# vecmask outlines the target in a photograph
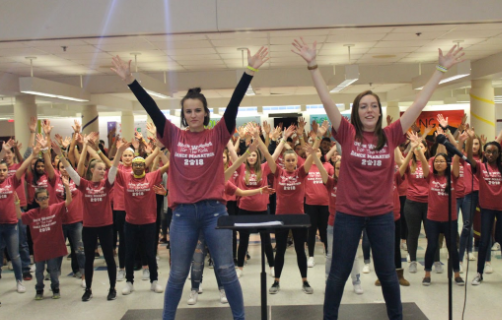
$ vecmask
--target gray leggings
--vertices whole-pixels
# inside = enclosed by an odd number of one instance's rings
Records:
[[[422,223],[426,226],[426,222],[428,207],[428,203],[424,203],[412,201],[413,200],[406,199],[404,209],[405,218],[408,229],[408,233],[407,242],[408,252],[410,256],[410,261],[417,261],[416,256],[418,245],[418,241],[421,229]],[[438,246],[438,250],[436,250],[434,261],[440,261],[439,250],[440,246]],[[425,229],[426,235],[428,231]]]

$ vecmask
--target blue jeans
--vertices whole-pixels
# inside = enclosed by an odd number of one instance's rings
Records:
[[[370,264],[371,262],[371,256],[370,252],[371,250],[371,246],[368,237],[366,229],[363,230],[362,246],[364,262],[364,264]]]
[[[437,252],[438,248],[439,235],[440,233],[444,234],[449,254],[452,264],[452,269],[455,273],[459,271],[459,257],[456,245],[456,241],[458,233],[458,224],[457,220],[452,220],[452,225],[450,231],[448,227],[448,222],[433,221],[428,219],[426,220],[427,228],[427,247],[425,255],[425,266],[424,270],[427,272],[430,272],[433,264],[435,253]]]
[[[21,260],[19,252],[19,239],[18,224],[0,224],[0,248],[4,248],[6,245],[8,253],[11,258],[16,280],[21,281],[23,280],[22,273],[22,269]]]
[[[71,224],[63,224],[63,231],[65,242],[68,237],[71,239],[71,243],[73,246],[73,250],[76,256],[80,273],[84,276],[85,270],[85,256],[83,243],[82,238],[82,232],[83,226],[82,222],[79,222]],[[62,262],[64,257],[60,257],[58,260],[58,265],[60,271],[61,269]]]
[[[212,200],[205,200],[192,204],[182,204],[178,206],[174,210],[170,228],[171,258],[172,263],[167,287],[165,292],[163,318],[165,320],[174,320],[176,311],[189,270],[200,233],[202,231],[215,265],[215,269],[225,290],[232,312],[234,319],[245,319],[242,290],[236,274],[232,251],[232,231],[227,229],[216,229],[218,217],[227,215],[226,207],[218,201]]]
[[[351,272],[351,277],[353,285],[361,284],[360,278],[359,265],[359,261],[356,256],[355,260],[354,258],[354,263]],[[332,247],[328,245],[327,250],[326,260],[325,267],[325,278],[327,279],[329,275],[330,267],[331,269],[332,253]],[[333,231],[334,227],[329,225],[327,227],[327,238],[328,244],[333,242]]]
[[[460,236],[459,251],[459,261],[463,261],[465,250],[469,253],[473,251],[473,224],[474,214],[478,201],[478,190],[464,196],[463,198],[457,199],[457,216],[461,208],[462,212],[463,226]]]
[[[362,230],[366,229],[373,253],[374,267],[382,286],[382,291],[386,303],[388,318],[394,320],[403,318],[399,284],[394,262],[395,230],[395,224],[392,212],[383,215],[372,217],[362,217],[336,212],[332,246],[333,250],[331,267],[327,281],[324,305],[324,320],[338,319],[338,312],[345,284],[352,269]]]
[[[202,230],[201,230],[195,251],[193,255],[192,265],[191,270],[191,290],[196,290],[197,292],[203,279],[204,261],[207,253],[205,241]],[[215,274],[217,282],[218,288],[220,291],[223,287],[215,269]]]
[[[27,229],[26,231],[27,226],[22,223],[21,219],[18,220],[19,240],[19,252],[21,260],[23,274],[26,273],[30,273],[30,266],[31,262],[28,243],[27,240]],[[22,209],[21,210],[24,212]]]
[[[483,274],[484,269],[486,260],[487,253],[490,253],[491,247],[490,245],[491,243],[492,232],[495,218],[497,219],[497,227],[500,231],[502,227],[502,211],[490,210],[481,208],[481,236],[478,255],[478,260],[477,273]],[[499,238],[498,241],[502,241]],[[502,246],[501,249],[502,252]]]
[[[53,292],[59,290],[59,258],[55,258],[50,260],[35,262],[36,268],[35,274],[37,283],[36,282],[35,289],[38,291],[43,291],[44,287],[44,268],[47,263],[47,272],[49,273],[51,281],[51,288]]]

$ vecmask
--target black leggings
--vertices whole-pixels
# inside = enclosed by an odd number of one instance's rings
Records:
[[[236,201],[228,201],[227,204],[227,211],[230,216],[234,216],[237,215],[238,210],[237,203]],[[237,257],[237,231],[233,230],[232,248],[233,257],[235,261]],[[240,232],[240,237],[241,239],[242,235]]]
[[[325,249],[326,254],[328,248],[327,237],[327,228],[329,215],[329,211],[328,206],[312,205],[305,204],[306,213],[310,216],[311,226],[308,231],[307,245],[308,243],[309,258],[314,256],[316,237],[317,230],[319,230],[321,241],[323,242]]]
[[[287,241],[289,230],[292,230],[294,241],[295,250],[297,255],[297,261],[300,272],[302,278],[307,278],[307,260],[305,252],[304,244],[306,240],[307,234],[307,228],[299,228],[297,229],[276,229],[275,235],[276,243],[275,270],[275,278],[280,278],[284,264],[284,257],[287,245]]]
[[[400,237],[402,240],[406,240],[408,236],[408,228],[406,222],[406,218],[404,213],[404,209],[406,200],[406,196],[401,196],[399,197],[400,201],[400,227],[401,231],[400,233]]]
[[[245,230],[239,230],[239,238],[238,261],[238,267],[243,267],[246,254],[248,247],[250,234],[250,230],[243,229]],[[270,232],[260,232],[261,243],[262,242],[265,249],[265,253],[269,266],[270,267],[274,267],[274,258],[271,243]],[[261,212],[254,211],[250,211],[239,209],[239,215],[268,215],[268,211],[259,211]]]
[[[113,211],[114,223],[113,227],[114,225],[113,240],[114,248],[116,248],[117,238],[117,232],[119,239],[118,258],[119,262],[119,268],[124,270],[125,266],[125,244],[124,227],[126,212],[124,211]]]
[[[156,241],[153,243],[155,256],[157,255],[158,249],[158,243],[159,237],[162,221],[162,214],[163,206],[164,196],[160,195],[156,195],[157,211],[156,227],[155,229]]]
[[[395,265],[396,269],[401,269],[402,267],[401,251],[400,247],[402,230],[401,229],[401,223],[402,215],[400,219],[395,221]]]
[[[114,259],[113,250],[114,246],[113,239],[113,225],[98,227],[83,227],[82,234],[82,238],[84,246],[84,251],[86,260],[85,265],[85,274],[86,288],[91,290],[94,267],[95,252],[98,236],[99,238],[101,247],[107,266],[108,275],[110,284],[110,288],[115,288],[116,278],[116,264]]]

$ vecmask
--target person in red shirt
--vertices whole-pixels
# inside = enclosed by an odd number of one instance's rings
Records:
[[[482,160],[475,160],[473,156],[472,146],[475,134],[473,129],[468,129],[467,152],[468,156],[479,182],[479,205],[481,209],[481,238],[478,255],[477,276],[472,280],[472,285],[479,285],[483,280],[483,275],[488,249],[489,251],[492,230],[496,218],[496,229],[502,230],[502,156],[501,146],[497,141],[492,141],[485,144],[484,149],[484,155]],[[501,242],[500,238],[495,240]]]
[[[227,215],[224,197],[224,180],[223,163],[221,157],[226,144],[235,130],[238,107],[244,96],[254,74],[267,59],[267,49],[263,47],[252,57],[248,50],[248,66],[236,88],[221,120],[211,129],[206,129],[210,118],[210,113],[206,99],[199,88],[190,89],[182,100],[181,124],[189,130],[182,130],[168,121],[150,96],[132,76],[130,66],[131,60],[127,63],[121,60],[118,56],[113,58],[114,70],[128,85],[154,122],[159,140],[171,152],[169,174],[169,206],[174,208],[170,235],[172,264],[165,294],[163,318],[169,320],[174,319],[200,231],[203,231],[218,273],[225,290],[235,319],[245,319],[242,292],[235,270],[231,250],[232,232],[228,230],[215,230],[218,216]]]
[[[284,154],[284,162],[285,170],[278,165],[274,168],[270,168],[271,173],[274,174],[275,182],[274,188],[277,195],[277,202],[276,215],[287,214],[304,214],[305,182],[313,161],[314,154],[309,155],[304,164],[297,167],[298,163],[298,155],[292,150],[287,150]],[[313,290],[307,280],[307,259],[305,253],[304,245],[307,235],[307,229],[299,228],[294,229],[278,229],[275,232],[276,245],[275,268],[275,280],[268,293],[275,294],[280,291],[280,279],[284,263],[284,257],[287,245],[287,238],[290,230],[292,231],[298,266],[302,277],[302,290],[308,294],[312,294]],[[313,146],[314,150],[318,147],[323,136],[326,132],[328,128],[328,123],[326,120],[318,130],[317,137]],[[284,144],[281,142],[280,147]]]
[[[0,161],[0,248],[6,247],[12,262],[17,286],[17,292],[24,293],[26,290],[22,282],[23,278],[21,261],[19,251],[19,234],[17,228],[19,220],[16,214],[14,203],[14,196],[15,192],[22,182],[21,180],[32,160],[40,150],[40,146],[35,146],[32,153],[17,170],[13,176],[8,177],[8,167],[6,163]],[[0,159],[3,159],[6,153],[13,146],[4,142],[0,154]]]
[[[382,290],[386,303],[389,319],[403,319],[398,279],[395,271],[394,254],[395,226],[393,216],[392,179],[394,172],[394,149],[404,141],[404,134],[416,120],[441,80],[444,72],[449,68],[460,62],[463,55],[461,48],[453,47],[445,56],[439,49],[439,65],[429,81],[414,102],[398,120],[383,129],[382,109],[379,97],[371,91],[362,92],[353,101],[350,122],[342,116],[331,96],[316,62],[316,42],[311,46],[306,43],[295,39],[293,44],[295,53],[301,56],[307,63],[316,89],[332,126],[332,134],[341,146],[344,159],[341,168],[339,182],[344,187],[337,190],[337,209],[333,243],[333,261],[327,283],[324,305],[324,320],[338,319],[338,312],[343,293],[344,286],[352,268],[362,230],[365,226],[373,249],[375,270],[382,284]]]
[[[159,169],[153,172],[146,173],[146,162],[144,158],[140,157],[135,157],[132,161],[132,172],[128,173],[118,170],[116,180],[123,186],[124,200],[126,211],[126,220],[124,226],[124,231],[126,251],[126,283],[122,291],[122,295],[127,295],[134,291],[134,267],[135,249],[140,242],[140,249],[145,253],[148,263],[151,286],[151,291],[159,293],[163,292],[163,288],[158,283],[158,276],[155,249],[158,239],[156,229],[157,210],[156,193],[152,190],[153,186],[161,183],[163,174],[169,169],[169,162]]]
[[[431,285],[431,270],[435,254],[438,249],[439,233],[444,233],[449,254],[452,260],[452,268],[454,272],[454,280],[456,284],[462,286],[465,284],[460,275],[459,259],[456,244],[456,240],[458,236],[458,230],[456,204],[456,189],[459,172],[459,157],[455,155],[452,160],[452,164],[451,169],[448,163],[448,155],[444,153],[437,153],[433,162],[433,169],[431,173],[428,166],[424,166],[423,177],[428,180],[429,184],[428,208],[426,226],[427,224],[427,247],[425,255],[425,274],[422,283],[425,287]],[[451,192],[451,230],[448,221],[449,207],[449,196],[448,192]],[[447,176],[451,174],[451,179],[449,182]]]
[[[130,144],[124,140],[116,142],[119,149],[106,178],[106,165],[100,160],[92,162],[89,166],[88,170],[92,173],[92,177],[90,181],[80,177],[63,155],[59,146],[53,142],[52,145],[53,150],[59,155],[65,169],[77,187],[82,192],[83,212],[83,222],[82,237],[84,246],[85,262],[85,276],[86,288],[81,301],[89,301],[92,297],[92,290],[91,290],[94,268],[95,250],[99,236],[102,251],[106,261],[110,287],[107,300],[113,300],[117,297],[115,288],[117,271],[113,253],[113,217],[111,207],[111,191],[113,187],[118,169],[117,168],[122,154]],[[89,136],[85,140],[81,156],[79,161],[85,161],[87,155],[87,151],[89,140]]]
[[[35,287],[36,291],[35,300],[43,300],[44,278],[44,270],[46,265],[51,281],[52,299],[60,299],[59,276],[60,270],[59,263],[59,259],[67,254],[65,241],[62,230],[62,222],[72,201],[72,193],[70,189],[68,178],[62,178],[62,183],[64,187],[66,196],[65,201],[49,205],[49,193],[47,189],[42,188],[35,191],[35,200],[39,206],[24,213],[21,212],[20,203],[18,197],[15,202],[17,216],[22,219],[23,223],[29,226],[32,234],[35,255],[34,256],[36,267],[35,273],[37,282]],[[49,153],[45,150],[44,153]]]

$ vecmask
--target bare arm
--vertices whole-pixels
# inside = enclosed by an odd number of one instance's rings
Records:
[[[20,206],[20,201],[18,196],[16,192],[14,192],[14,199],[16,215],[18,220],[21,220],[22,218],[22,212]]]
[[[64,177],[62,177],[63,184],[65,189],[66,198],[65,199],[65,204],[67,208],[71,203],[72,201],[72,194],[70,188],[68,179]]]
[[[474,161],[472,148],[473,144],[473,140],[475,136],[475,134],[473,130],[472,129],[468,129],[467,132],[468,137],[466,145],[467,156],[471,164],[472,168],[476,168],[477,167],[477,163],[475,160]]]
[[[252,196],[259,194],[271,194],[275,193],[275,190],[267,186],[261,188],[249,190],[243,190],[239,188],[236,189],[236,195],[241,197]]]
[[[236,154],[235,148],[233,144],[231,139],[230,139],[227,144],[228,153],[229,157],[232,162],[233,163],[237,161],[238,157],[237,152]],[[237,141],[239,140],[238,138]]]
[[[398,147],[394,149],[394,156],[395,162],[400,168],[404,161],[404,158],[399,148],[400,147]]]
[[[452,163],[452,174],[456,177],[458,178],[459,176],[459,159],[460,159],[456,154],[453,158]]]
[[[76,170],[79,176],[83,177],[85,173],[85,169],[87,154],[87,150],[88,146],[87,142],[85,142],[83,148],[82,153],[80,156],[80,158],[77,166],[77,170]]]
[[[257,147],[258,141],[256,141],[252,144],[251,144],[244,154],[237,159],[230,167],[225,170],[225,181],[228,181],[232,176],[235,171],[236,170],[243,164],[251,152],[255,151]]]
[[[427,178],[429,174],[430,171],[428,162],[421,148],[417,150],[419,161],[421,162],[422,166],[423,174],[425,178]]]
[[[41,136],[43,135],[38,135],[37,140],[39,144],[40,144],[42,148],[42,152],[44,160],[45,166],[46,174],[49,179],[49,180],[53,180],[55,176],[55,172],[51,159],[51,149],[49,145],[48,146],[48,141]]]
[[[327,154],[326,152],[325,159],[327,161],[329,161],[334,153],[337,151],[337,147],[336,143],[335,143],[328,152]]]
[[[317,155],[317,152],[314,152],[313,155],[314,162],[318,168],[319,172],[320,172],[323,183],[326,184],[329,176],[328,173],[323,165],[323,164]]]

